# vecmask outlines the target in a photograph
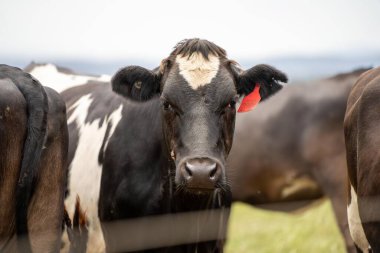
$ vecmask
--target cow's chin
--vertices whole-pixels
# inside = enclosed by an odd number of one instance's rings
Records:
[[[177,184],[177,188],[173,197],[176,199],[177,208],[182,211],[192,211],[208,209],[212,209],[224,207],[229,207],[231,204],[231,192],[228,186],[221,186],[217,185],[213,188],[201,188],[189,187],[185,184]]]

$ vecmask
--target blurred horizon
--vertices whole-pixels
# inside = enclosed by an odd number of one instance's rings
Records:
[[[299,56],[301,55],[254,59],[240,59],[236,61],[245,69],[249,68],[257,64],[268,64],[272,65],[286,73],[292,82],[305,81],[332,76],[336,74],[352,71],[356,69],[380,66],[380,50],[377,52],[362,54],[333,55],[313,56]],[[49,63],[59,66],[68,68],[78,73],[102,75],[102,74],[113,75],[118,69],[127,65],[138,65],[152,69],[158,66],[160,62],[155,62],[152,60],[140,58],[134,58],[114,60],[107,60],[103,61],[87,59],[53,58],[45,57],[31,59],[19,57],[0,57],[2,63],[15,66],[20,68],[24,68],[29,64],[33,62],[42,64]]]

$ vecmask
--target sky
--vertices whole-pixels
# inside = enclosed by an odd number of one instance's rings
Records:
[[[357,54],[376,52],[380,52],[380,0],[263,0],[259,1],[247,0],[219,0],[215,1],[199,0],[186,1],[170,0],[157,1],[139,0],[130,1],[124,0],[0,0],[0,62],[2,57],[41,59],[84,59],[106,61],[121,59],[146,59],[158,62],[169,54],[176,43],[183,39],[197,37],[210,40],[227,50],[229,57],[233,59],[265,58],[297,55],[306,56]]]

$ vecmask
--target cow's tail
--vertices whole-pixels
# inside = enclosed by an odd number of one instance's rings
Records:
[[[32,196],[35,182],[38,175],[38,169],[41,156],[47,131],[48,99],[44,89],[40,83],[29,74],[24,72],[17,68],[10,68],[9,72],[13,72],[7,77],[12,80],[24,97],[27,107],[27,128],[26,137],[23,148],[21,165],[19,178],[16,190],[16,232],[20,242],[19,246],[22,247],[19,251],[26,252],[31,252],[31,248],[28,233],[27,219],[28,209]]]

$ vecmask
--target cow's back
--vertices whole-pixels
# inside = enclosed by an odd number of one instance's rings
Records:
[[[365,73],[360,77],[351,92],[348,101],[344,124],[347,158],[348,171],[350,186],[348,204],[348,217],[351,234],[357,246],[364,252],[368,252],[368,246],[370,245],[374,252],[380,252],[380,245],[379,241],[380,235],[380,198],[380,189],[379,185],[380,177],[380,152],[379,154],[380,141],[380,68],[376,68]]]

